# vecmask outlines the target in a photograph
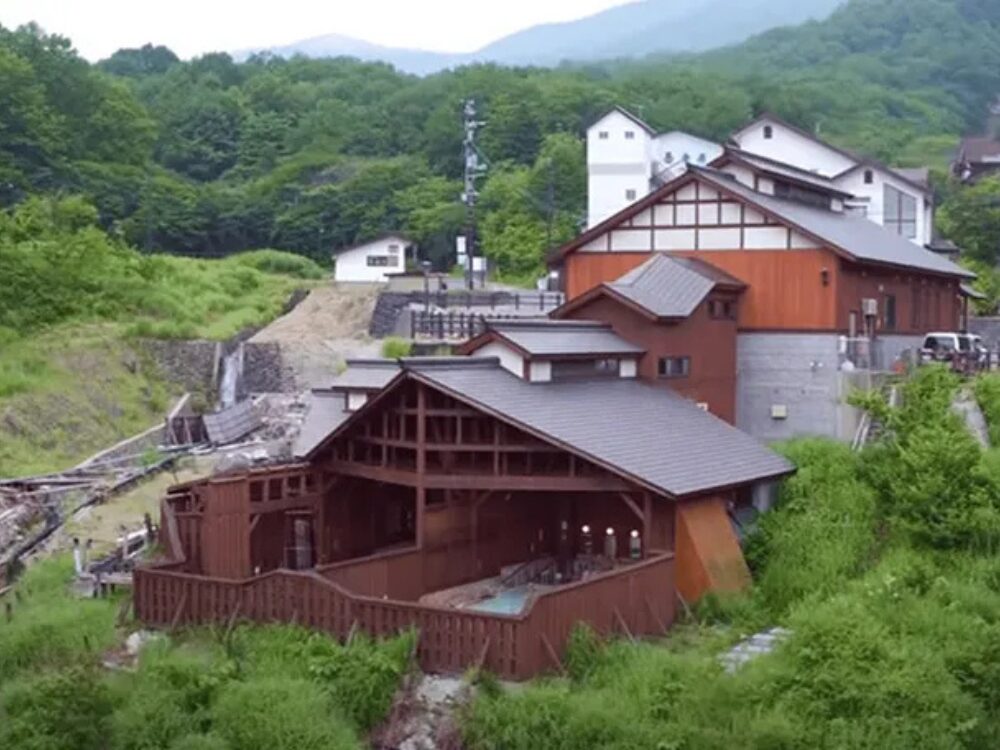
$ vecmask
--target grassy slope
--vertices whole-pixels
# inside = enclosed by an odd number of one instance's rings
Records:
[[[0,619],[0,747],[88,750],[140,750],[144,748],[225,748],[229,750],[359,750],[364,746],[360,738],[385,717],[398,684],[408,667],[414,640],[406,634],[377,645],[360,636],[345,648],[326,635],[288,626],[240,626],[224,638],[222,629],[190,630],[147,646],[136,670],[108,671],[98,666],[107,655],[120,660],[122,632],[114,626],[119,603],[112,599],[77,599],[66,591],[72,564],[65,558],[45,560],[33,566],[18,584],[11,620]]]
[[[14,476],[63,469],[116,442],[159,423],[178,391],[132,343],[135,337],[226,339],[247,326],[259,326],[275,318],[294,289],[314,284],[321,273],[316,265],[302,266],[300,257],[291,259],[295,266],[283,266],[284,253],[255,253],[219,262],[165,257],[159,260],[168,271],[148,290],[146,307],[139,315],[121,314],[107,322],[66,321],[5,343],[0,338],[0,476]]]

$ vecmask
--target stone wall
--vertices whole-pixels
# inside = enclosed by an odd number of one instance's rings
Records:
[[[284,361],[279,342],[253,342],[244,344],[244,365],[242,383],[242,390],[246,393],[286,393],[296,390],[296,382],[294,372]]]
[[[195,393],[214,393],[216,386],[216,379],[218,363],[223,347],[221,342],[198,340],[170,340],[144,339],[139,342],[139,348],[152,358],[166,378],[183,389]]]
[[[374,338],[379,339],[397,334],[397,326],[405,309],[412,299],[411,292],[392,292],[386,291],[379,294],[372,316],[369,327],[369,335]]]

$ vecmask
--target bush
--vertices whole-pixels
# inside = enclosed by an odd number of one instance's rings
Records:
[[[990,442],[992,446],[1000,447],[1000,374],[989,373],[979,375],[974,382],[974,394],[986,421],[989,431]]]
[[[303,256],[275,250],[265,249],[245,252],[230,257],[234,261],[248,266],[262,272],[290,276],[294,278],[309,280],[316,280],[324,278],[325,274],[323,270],[315,261]]]
[[[338,714],[330,697],[319,685],[310,681],[283,677],[270,677],[230,683],[225,686],[212,710],[212,723],[215,733],[234,750],[355,750],[359,744],[357,737],[347,721]]]
[[[70,668],[62,671],[45,672],[12,682],[0,691],[0,747],[22,750],[104,750],[107,730],[107,720],[111,710],[111,703],[106,688],[92,669]]]
[[[401,680],[409,668],[415,639],[415,634],[405,634],[391,640],[377,642],[363,636],[355,637],[349,646],[342,645],[330,637],[293,626],[275,626],[267,628],[240,628],[235,632],[231,649],[244,673],[254,677],[285,676],[297,679],[308,679],[319,685],[330,695],[342,714],[362,730],[371,729],[386,716]]]
[[[390,337],[383,340],[381,352],[383,358],[396,359],[409,356],[412,350],[412,342],[396,337]]]
[[[73,576],[72,561],[64,557],[33,564],[17,585],[20,601],[15,601],[12,622],[0,624],[0,684],[22,672],[35,671],[48,667],[61,667],[90,664],[96,656],[113,643],[115,635],[114,630],[115,606],[113,601],[70,598],[65,590]]]

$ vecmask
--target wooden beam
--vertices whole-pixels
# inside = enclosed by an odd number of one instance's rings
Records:
[[[257,514],[275,512],[283,512],[301,508],[314,509],[317,501],[322,497],[317,493],[310,493],[302,495],[290,497],[286,497],[276,500],[263,501],[250,503],[250,514]]]
[[[621,492],[631,489],[629,484],[612,476],[602,477],[568,476],[558,475],[548,476],[460,474],[419,474],[412,470],[382,467],[347,461],[336,461],[331,463],[331,468],[343,475],[356,477],[405,486],[415,487],[421,485],[426,489],[469,489],[499,491],[532,491]]]
[[[613,615],[630,642],[635,643],[636,641],[628,626],[617,607],[613,608]]]
[[[645,516],[643,511],[634,500],[630,498],[626,492],[619,492],[619,496],[623,501],[632,511],[640,521],[645,521]]]
[[[562,663],[557,653],[545,634],[543,632],[540,636],[543,646],[553,664],[559,672],[559,673],[564,675],[566,673]]]

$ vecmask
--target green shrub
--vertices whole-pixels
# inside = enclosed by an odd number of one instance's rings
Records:
[[[222,738],[212,734],[189,734],[180,738],[169,746],[169,750],[229,750],[230,746]]]
[[[71,559],[65,557],[33,564],[16,586],[21,598],[15,598],[12,622],[0,622],[0,684],[20,673],[44,668],[89,664],[114,641],[115,602],[107,600],[76,599],[65,592],[73,575]]]
[[[974,394],[986,421],[989,431],[990,442],[992,446],[1000,447],[1000,374],[992,373],[985,373],[977,377],[974,383]]]
[[[598,668],[604,656],[605,651],[603,642],[598,634],[588,625],[584,623],[578,623],[571,632],[565,651],[563,660],[568,676],[575,681],[581,681]]]
[[[323,269],[314,261],[306,257],[291,253],[267,249],[244,252],[230,257],[234,261],[248,266],[263,272],[289,276],[300,279],[311,280],[322,279],[325,275]]]
[[[362,730],[368,730],[386,717],[401,679],[409,669],[416,635],[411,632],[386,641],[374,641],[362,635],[355,637],[347,647],[327,635],[288,625],[277,625],[266,628],[244,627],[234,631],[229,650],[242,672],[253,678],[280,676],[313,681],[327,691],[342,714]]]
[[[272,677],[229,683],[222,690],[212,710],[212,730],[234,750],[356,750],[359,746],[358,738],[348,722],[338,714],[328,693],[314,682],[286,677]]]
[[[409,356],[412,350],[412,342],[396,337],[390,337],[383,340],[381,351],[382,357],[390,359],[396,359]]]
[[[107,722],[111,709],[111,702],[106,688],[93,669],[70,668],[59,671],[44,672],[6,684],[0,691],[0,747],[23,750],[104,750],[107,731]]]

